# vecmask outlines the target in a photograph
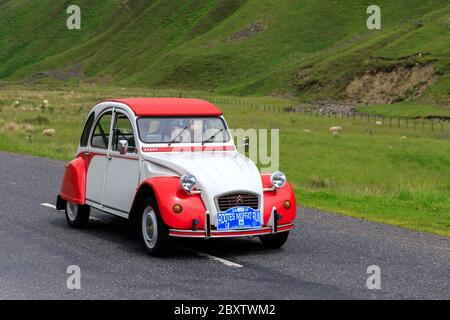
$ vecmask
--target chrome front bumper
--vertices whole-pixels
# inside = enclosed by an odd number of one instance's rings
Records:
[[[294,229],[295,227],[293,223],[288,224],[278,225],[278,215],[274,207],[271,216],[269,220],[269,225],[260,228],[254,229],[234,230],[220,231],[216,230],[212,230],[210,220],[210,216],[208,212],[206,212],[205,219],[205,229],[199,230],[170,229],[169,230],[169,236],[178,237],[203,238],[207,239],[212,238],[239,237],[248,237],[264,235],[284,232],[289,231]]]

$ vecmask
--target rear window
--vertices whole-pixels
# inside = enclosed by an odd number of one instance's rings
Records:
[[[80,142],[80,146],[82,147],[86,147],[88,144],[89,136],[94,120],[94,113],[92,113],[89,117],[86,123],[81,136]]]
[[[94,130],[91,141],[91,146],[95,148],[106,149],[108,148],[110,131],[112,116],[112,111],[107,111],[109,112],[104,113],[98,121]]]

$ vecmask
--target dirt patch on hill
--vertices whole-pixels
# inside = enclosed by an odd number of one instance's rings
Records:
[[[382,70],[370,71],[352,80],[345,90],[345,94],[348,100],[354,103],[392,103],[408,99],[413,99],[421,94],[429,86],[437,80],[437,76],[435,75],[434,64],[431,63],[426,65],[414,64],[416,65],[398,66],[393,67],[389,70]]]
[[[84,71],[84,69],[82,65],[78,63],[68,68],[64,69],[54,69],[34,74],[25,82],[30,83],[39,82],[40,80],[47,79],[51,79],[61,81],[69,80],[74,78],[82,80],[86,78]]]
[[[229,36],[226,42],[239,42],[253,37],[264,31],[266,29],[266,25],[265,23],[261,21],[256,21],[258,22],[253,22],[250,26],[242,30],[236,32]]]

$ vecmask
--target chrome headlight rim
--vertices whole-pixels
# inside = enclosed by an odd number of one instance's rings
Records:
[[[280,188],[284,186],[286,184],[287,180],[286,175],[281,171],[277,171],[273,173],[270,178],[272,185],[275,188]]]
[[[187,173],[180,177],[180,184],[183,189],[187,192],[190,192],[194,190],[197,185],[197,180],[195,176],[189,173]]]

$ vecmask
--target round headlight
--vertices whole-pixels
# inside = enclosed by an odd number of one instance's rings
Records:
[[[197,183],[197,179],[191,174],[187,173],[180,178],[180,183],[183,189],[187,191],[192,191],[195,187]]]
[[[285,185],[287,179],[284,173],[280,171],[277,171],[271,175],[271,181],[273,186],[277,188],[279,188]]]

